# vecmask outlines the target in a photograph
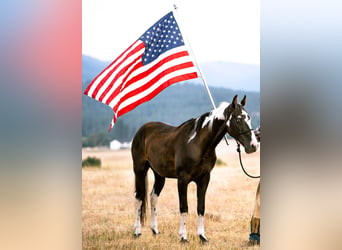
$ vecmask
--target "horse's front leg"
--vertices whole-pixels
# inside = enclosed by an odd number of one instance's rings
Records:
[[[181,242],[188,242],[187,238],[186,223],[186,216],[188,212],[187,195],[187,187],[189,182],[184,178],[180,177],[178,179],[178,193],[179,197],[180,215],[180,225],[179,234],[181,238]]]
[[[210,173],[208,173],[208,174],[196,180],[197,188],[197,203],[198,223],[198,228],[197,233],[202,243],[207,242],[209,242],[208,241],[205,235],[204,224],[205,203],[205,196],[208,185],[210,178]]]

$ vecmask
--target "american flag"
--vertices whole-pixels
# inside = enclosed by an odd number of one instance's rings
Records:
[[[110,126],[109,132],[118,117],[130,111],[140,104],[150,100],[167,87],[174,83],[190,79],[197,78],[199,75],[185,44],[177,22],[172,11],[171,11],[157,22],[150,28],[135,42],[130,46],[92,81],[84,93],[84,94],[93,98],[111,107],[114,112],[114,116]]]

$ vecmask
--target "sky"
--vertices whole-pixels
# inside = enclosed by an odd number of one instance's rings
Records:
[[[185,38],[190,45],[196,59],[199,63],[213,61],[224,61],[254,64],[260,64],[260,0],[213,0],[209,1],[189,0],[184,1],[178,0],[146,0],[142,1],[136,0],[82,0],[82,53],[101,60],[112,61],[118,56],[130,45],[140,37],[143,33],[163,16],[173,9],[174,3],[178,7],[177,11],[179,19],[177,20]]]

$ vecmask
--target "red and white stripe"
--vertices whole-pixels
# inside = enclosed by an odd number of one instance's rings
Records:
[[[150,100],[164,89],[174,83],[198,77],[198,73],[188,52],[185,45],[171,49],[161,55],[155,60],[147,65],[143,65],[142,58],[145,48],[144,43],[139,40],[134,43],[126,50],[101,73],[93,80],[86,90],[85,94],[109,106],[114,110],[115,114],[110,127],[111,130],[116,118],[130,111],[140,104]]]

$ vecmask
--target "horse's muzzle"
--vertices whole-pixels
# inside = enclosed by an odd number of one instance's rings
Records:
[[[252,144],[248,147],[245,147],[245,151],[247,154],[251,153],[256,152],[257,148],[258,148],[258,144],[254,144],[250,143]]]

